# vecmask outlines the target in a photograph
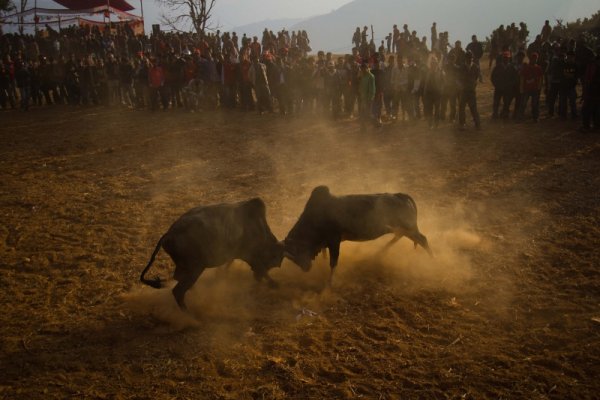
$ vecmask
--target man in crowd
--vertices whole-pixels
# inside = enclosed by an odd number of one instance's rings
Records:
[[[361,65],[360,74],[360,78],[358,82],[359,109],[361,130],[366,130],[367,125],[371,119],[371,110],[374,98],[375,98],[375,76],[370,72],[368,63],[364,61]]]
[[[511,55],[508,50],[499,56],[491,75],[491,80],[494,87],[492,114],[492,119],[496,119],[501,118],[505,120],[509,117],[510,107],[512,101],[518,93],[518,88],[520,84],[520,79],[514,66],[511,61]],[[502,103],[502,110],[499,115],[500,100]]]
[[[534,122],[538,122],[539,116],[539,105],[540,93],[542,88],[543,72],[541,68],[537,63],[539,57],[537,53],[533,53],[529,59],[528,63],[524,65],[520,73],[520,93],[522,98],[521,103],[521,109],[520,116],[523,117],[529,100],[531,98],[532,119],[533,117]]]
[[[474,62],[473,55],[469,52],[467,52],[464,57],[463,65],[459,67],[458,73],[460,81],[459,110],[459,126],[461,130],[465,130],[466,120],[466,106],[468,106],[477,130],[481,130],[481,125],[479,113],[477,107],[476,88],[480,73],[479,68]]]

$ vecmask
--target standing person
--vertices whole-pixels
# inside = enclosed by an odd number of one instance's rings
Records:
[[[525,53],[523,51],[519,51],[515,57],[514,65],[517,72],[518,78],[518,82],[517,89],[515,95],[515,104],[513,114],[513,119],[516,121],[521,120],[523,117],[522,113],[524,109],[522,105],[523,96],[521,94],[521,87],[520,85],[521,73],[525,65],[524,61],[525,57]]]
[[[337,72],[336,66],[333,60],[327,62],[327,69],[325,73],[325,95],[326,101],[325,108],[330,107],[332,116],[334,120],[338,119],[341,113],[341,106],[342,86],[341,77],[342,75]]]
[[[134,76],[135,80],[136,108],[140,109],[148,106],[149,86],[149,67],[147,58],[141,57],[138,62],[137,68],[135,70]]]
[[[547,41],[550,39],[552,32],[552,28],[550,25],[550,24],[549,20],[546,20],[544,25],[541,31],[541,38],[543,42]]]
[[[5,109],[7,108],[8,99],[9,99],[8,95],[8,91],[10,82],[10,76],[8,71],[4,64],[5,63],[0,62],[0,108]]]
[[[491,75],[491,80],[494,87],[492,119],[499,119],[497,118],[507,119],[509,115],[511,102],[517,93],[515,89],[520,83],[520,78],[511,62],[510,52],[508,51],[499,56]],[[499,109],[500,101],[502,101],[502,110],[499,115]]]
[[[357,91],[358,89],[359,69],[357,64],[351,55],[346,55],[344,62],[343,86],[344,110],[346,116],[351,118],[354,111],[356,102],[358,95]]]
[[[384,94],[386,89],[385,80],[385,76],[384,72],[381,67],[382,64],[376,56],[371,73],[375,79],[375,92],[372,107],[372,111],[375,123],[378,128],[382,125],[382,112],[384,100]]]
[[[436,57],[435,56],[431,56],[428,67],[425,74],[423,89],[424,113],[430,129],[437,128],[439,123],[443,82],[443,72]]]
[[[395,119],[398,117],[398,113],[402,112],[402,121],[405,121],[406,115],[410,119],[412,119],[412,102],[410,102],[408,67],[404,63],[402,57],[398,55],[396,63],[391,72],[390,85],[394,96],[392,102],[392,118]]]
[[[125,105],[130,108],[134,107],[135,99],[133,83],[134,83],[134,74],[135,72],[132,63],[125,57],[121,57],[121,63],[119,67],[120,85],[122,93],[122,98]]]
[[[530,58],[528,64],[525,64],[522,69],[520,74],[521,102],[521,110],[520,115],[524,116],[526,107],[529,99],[531,98],[532,114],[534,122],[537,122],[539,117],[539,101],[543,77],[543,72],[541,68],[537,63],[539,57],[538,53],[533,53]]]
[[[473,60],[473,56],[470,52],[466,52],[464,59],[464,63],[458,70],[460,82],[459,109],[459,126],[461,130],[465,130],[466,114],[466,106],[468,106],[477,130],[481,129],[480,117],[477,108],[476,88],[479,77],[479,69]]]
[[[151,66],[148,72],[150,96],[151,111],[156,111],[158,107],[159,98],[163,106],[164,111],[167,111],[168,106],[167,98],[164,91],[164,87],[166,78],[166,74],[164,68],[160,59],[155,59],[151,64]]]
[[[394,109],[394,99],[396,96],[396,87],[392,85],[392,71],[397,68],[394,55],[390,55],[388,58],[388,62],[384,70],[385,81],[385,85],[386,89],[384,93],[384,103],[386,111],[386,115],[388,119],[395,119],[397,114]]]
[[[254,109],[254,99],[252,95],[252,84],[249,73],[252,64],[249,59],[247,55],[244,55],[241,61],[239,66],[241,78],[240,92],[242,109],[245,111],[250,111]],[[257,58],[257,56],[252,56]]]
[[[274,63],[274,58],[272,54],[267,54],[265,57],[265,63],[270,92],[272,97],[271,102],[276,99],[279,106],[279,110],[281,114],[285,114],[285,104],[281,104],[282,97],[280,92],[282,80],[282,73],[281,69],[278,64]]]
[[[563,80],[562,76],[564,69],[565,58],[560,46],[556,45],[553,48],[554,55],[550,61],[548,69],[548,93],[546,98],[546,102],[548,113],[548,117],[552,118],[554,116],[556,100],[560,92],[561,83]]]
[[[585,73],[582,82],[582,97],[583,101],[582,112],[582,126],[580,130],[583,132],[589,132],[593,123],[594,130],[600,129],[600,49],[598,49],[594,60],[589,63],[586,67]]]
[[[437,25],[434,21],[431,27],[431,47],[432,51],[436,49],[439,50],[437,47],[438,37],[437,29]]]
[[[443,121],[446,117],[446,111],[449,106],[448,122],[454,123],[456,119],[458,101],[459,97],[459,91],[460,81],[458,72],[459,66],[456,64],[454,56],[450,55],[449,54],[443,67],[445,76],[444,85],[442,95],[441,115],[440,118]]]
[[[249,70],[249,77],[256,94],[257,102],[257,109],[259,114],[262,114],[266,111],[272,112],[273,110],[271,100],[271,96],[267,74],[266,66],[259,61],[258,57],[254,57]]]
[[[424,71],[422,67],[419,63],[419,59],[415,59],[408,68],[409,86],[410,93],[411,113],[412,119],[417,120],[421,118],[421,102],[423,95],[423,83]]]
[[[361,32],[359,27],[356,27],[356,29],[353,35],[352,40],[353,47],[358,48],[360,47],[361,41]]]
[[[28,111],[30,99],[31,89],[31,76],[30,72],[29,67],[26,62],[22,62],[16,65],[16,69],[15,74],[16,85],[19,89],[21,100],[21,107],[20,107],[22,111]]]
[[[476,35],[472,35],[472,40],[467,46],[465,51],[470,52],[473,56],[473,61],[477,66],[480,72],[479,81],[481,83],[483,82],[481,72],[480,60],[484,53],[482,44],[478,40]]]
[[[385,37],[387,49],[387,54],[390,54],[391,52],[392,36],[393,38],[392,33],[390,33]]]
[[[104,66],[106,72],[107,82],[107,97],[108,105],[110,106],[121,103],[121,99],[119,87],[119,65],[115,57],[112,53],[109,53],[108,58]]]
[[[575,59],[575,52],[571,51],[567,53],[566,60],[563,65],[563,70],[560,84],[559,99],[559,115],[563,118],[567,118],[567,108],[569,108],[571,117],[573,120],[577,120],[577,108],[576,101],[577,95],[576,90],[577,80],[579,75],[578,66]]]
[[[360,76],[358,83],[359,109],[361,126],[361,130],[366,130],[367,125],[371,118],[371,109],[374,97],[375,97],[375,78],[369,70],[368,62],[361,63]]]

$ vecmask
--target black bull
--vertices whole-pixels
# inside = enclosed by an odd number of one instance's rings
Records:
[[[161,279],[147,280],[145,276],[161,247],[169,254],[175,264],[174,279],[178,282],[172,291],[180,308],[185,310],[184,295],[194,284],[205,268],[215,267],[232,262],[235,259],[241,259],[249,264],[257,280],[264,278],[273,283],[268,274],[269,269],[280,266],[283,258],[283,246],[272,233],[266,220],[266,210],[264,202],[259,197],[250,200],[232,204],[223,204],[193,208],[177,219],[159,241],[148,264],[141,274],[141,282],[156,288],[162,287]]]
[[[341,241],[369,241],[391,232],[395,235],[385,248],[387,248],[404,236],[412,240],[416,246],[421,245],[431,256],[432,254],[425,236],[419,232],[417,225],[417,210],[415,202],[410,196],[401,193],[334,196],[330,194],[328,187],[320,186],[313,190],[302,214],[285,239],[285,255],[305,270],[311,269],[312,261],[322,249],[329,249],[332,273],[338,261]]]

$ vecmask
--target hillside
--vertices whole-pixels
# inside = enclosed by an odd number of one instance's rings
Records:
[[[394,24],[402,25],[407,22],[410,30],[417,30],[420,36],[429,36],[432,22],[437,21],[438,31],[449,31],[451,41],[457,40],[468,41],[473,33],[484,39],[493,29],[501,24],[524,21],[528,24],[530,32],[539,32],[546,18],[552,21],[559,18],[569,21],[591,15],[598,10],[598,2],[590,0],[529,0],[525,2],[518,0],[506,0],[502,2],[483,2],[479,0],[458,0],[450,2],[446,0],[430,0],[426,1],[412,0],[356,0],[330,13],[303,20],[292,27],[292,30],[303,29],[309,32],[313,49],[323,49],[336,52],[350,51],[351,37],[355,27],[373,24],[377,43],[390,32]],[[540,16],[540,9],[545,11]]]

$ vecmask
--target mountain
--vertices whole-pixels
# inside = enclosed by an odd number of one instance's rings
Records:
[[[262,33],[265,28],[274,32],[281,31],[284,27],[286,30],[290,30],[290,27],[296,25],[303,20],[299,18],[288,18],[284,19],[269,19],[250,24],[245,25],[237,27],[232,29],[228,29],[228,31],[237,33],[241,37],[244,32],[249,37],[257,36],[260,40],[262,37]]]
[[[401,28],[406,23],[411,31],[417,30],[419,37],[430,36],[430,28],[433,21],[437,22],[438,32],[448,31],[451,44],[456,40],[461,40],[465,43],[469,42],[471,35],[475,34],[482,40],[501,24],[519,23],[524,20],[528,25],[531,40],[540,30],[547,18],[554,24],[557,18],[567,21],[590,16],[600,8],[597,0],[502,0],[498,1],[478,0],[355,0],[332,12],[303,20],[292,26],[290,30],[306,30],[309,34],[313,51],[320,49],[340,53],[349,51],[351,47],[351,38],[356,27],[373,25],[377,46],[391,30],[395,23]]]

